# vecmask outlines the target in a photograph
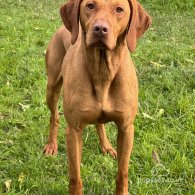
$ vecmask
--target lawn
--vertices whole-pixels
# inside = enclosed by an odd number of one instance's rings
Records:
[[[139,195],[146,194],[150,195],[195,194],[195,81],[195,21],[194,12],[195,4],[193,0],[153,0],[147,1],[140,1],[149,12],[153,19],[153,24],[151,28],[139,42],[136,52],[131,55],[136,65],[139,82],[139,111],[135,124],[136,129],[134,147],[129,168],[129,187],[132,195]],[[0,133],[0,193],[12,195],[19,194],[55,195],[68,194],[67,156],[65,149],[65,137],[64,130],[66,124],[62,115],[59,133],[59,151],[56,157],[46,157],[42,155],[42,150],[46,142],[49,128],[49,111],[46,106],[45,97],[46,79],[44,57],[44,52],[51,37],[57,28],[62,24],[59,14],[59,7],[65,2],[61,0],[50,1],[44,0],[2,0],[0,4]],[[83,139],[83,156],[81,168],[84,194],[93,195],[112,194],[115,188],[115,178],[117,170],[117,162],[108,155],[102,156],[97,135],[93,126],[89,126],[84,132]],[[117,128],[111,123],[106,126],[108,135],[112,143],[116,147]],[[61,102],[59,108],[62,113]]]

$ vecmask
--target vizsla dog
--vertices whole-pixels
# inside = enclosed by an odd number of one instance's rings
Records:
[[[44,149],[45,154],[53,155],[57,153],[57,135],[59,119],[57,108],[57,104],[62,86],[63,86],[63,103],[64,115],[68,125],[66,129],[66,134],[67,152],[69,164],[69,188],[70,194],[78,195],[82,195],[82,183],[80,173],[80,168],[82,149],[82,132],[87,124],[95,124],[100,140],[101,147],[103,152],[107,152],[118,159],[118,170],[116,182],[116,195],[124,195],[128,194],[128,168],[131,150],[132,150],[134,134],[134,127],[133,123],[136,115],[138,104],[138,86],[135,68],[128,51],[134,51],[136,48],[137,39],[145,32],[151,23],[151,19],[141,5],[135,0],[69,0],[60,10],[61,16],[65,26],[59,28],[52,38],[47,50],[46,59],[48,80],[47,89],[47,102],[51,112],[50,127],[50,132],[48,142]],[[117,153],[112,147],[106,135],[105,129],[103,124],[110,121],[114,121],[118,127],[117,148]]]

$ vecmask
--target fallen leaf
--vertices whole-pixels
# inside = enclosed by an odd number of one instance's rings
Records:
[[[18,181],[21,185],[24,181],[25,176],[23,172],[21,172],[19,176]]]
[[[3,193],[9,192],[11,187],[12,180],[10,178],[9,180],[5,181],[3,185]]]
[[[157,112],[157,117],[162,117],[164,114],[164,109],[159,109],[158,114]]]
[[[36,26],[32,27],[36,30],[44,30],[44,28],[34,27]]]
[[[154,118],[146,113],[142,113],[144,118],[149,118],[147,119],[156,120]]]
[[[21,103],[18,104],[21,106],[21,107],[23,111],[25,111],[30,108],[30,105],[25,105]]]
[[[150,63],[158,68],[166,67],[166,65],[162,65],[162,64],[156,62],[150,61]]]
[[[152,158],[154,161],[155,162],[160,164],[160,159],[158,153],[156,151],[152,151]]]

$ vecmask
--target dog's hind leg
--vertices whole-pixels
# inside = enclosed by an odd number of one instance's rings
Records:
[[[57,152],[58,147],[57,144],[57,137],[59,125],[59,116],[58,112],[57,105],[59,98],[61,88],[62,84],[62,79],[61,77],[57,84],[55,85],[51,85],[48,81],[47,90],[47,103],[51,113],[50,120],[50,130],[49,135],[48,142],[44,148],[44,149],[43,153],[46,154],[51,155],[55,155]]]
[[[59,125],[59,116],[57,106],[63,81],[61,74],[62,63],[66,52],[63,44],[60,40],[58,34],[56,34],[60,32],[57,32],[52,39],[48,47],[46,55],[47,77],[48,75],[47,90],[47,95],[46,100],[47,98],[47,103],[51,113],[50,120],[50,129],[48,141],[43,151],[44,154],[53,155],[57,154],[57,147],[58,149],[57,142],[57,137]]]
[[[103,154],[109,153],[113,158],[116,158],[117,157],[117,153],[115,149],[112,146],[108,139],[108,137],[107,137],[105,128],[103,124],[97,124],[96,127],[100,142],[101,147]]]

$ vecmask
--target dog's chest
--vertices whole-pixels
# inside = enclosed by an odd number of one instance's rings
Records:
[[[70,122],[74,117],[74,121],[70,123],[74,123],[78,126],[81,123],[85,124],[100,123],[105,123],[111,121],[118,121],[125,117],[125,116],[129,114],[130,113],[126,110],[130,102],[129,96],[125,96],[121,97],[117,96],[118,94],[122,94],[121,91],[116,91],[116,89],[115,88],[115,93],[112,93],[111,87],[107,86],[101,87],[102,86],[90,87],[89,86],[85,88],[79,88],[79,92],[76,90],[72,91],[72,95],[70,99],[68,97],[64,99],[66,112],[65,111],[65,115],[66,119]]]
[[[124,117],[125,111],[116,107],[114,109],[113,104],[115,103],[107,101],[103,105],[102,101],[101,103],[99,102],[95,99],[88,99],[87,101],[83,99],[79,99],[82,101],[79,104],[75,102],[70,105],[68,111],[68,117],[76,119],[75,121],[74,119],[74,123],[92,124],[99,123],[105,123],[111,121],[117,121]]]
[[[79,71],[75,68],[74,74],[65,75],[64,84],[63,86],[64,90],[64,100],[63,98],[64,106],[64,112],[67,122],[77,127],[83,124],[99,123],[103,123],[111,121],[117,122],[129,117],[130,113],[135,102],[137,97],[134,94],[136,91],[129,80],[123,78],[133,78],[128,76],[125,71],[117,74],[114,78],[112,74],[104,74],[108,72],[103,71],[103,73],[99,74],[94,73],[95,76],[86,76],[87,74],[85,69],[81,69]],[[71,69],[75,67],[71,67]]]

